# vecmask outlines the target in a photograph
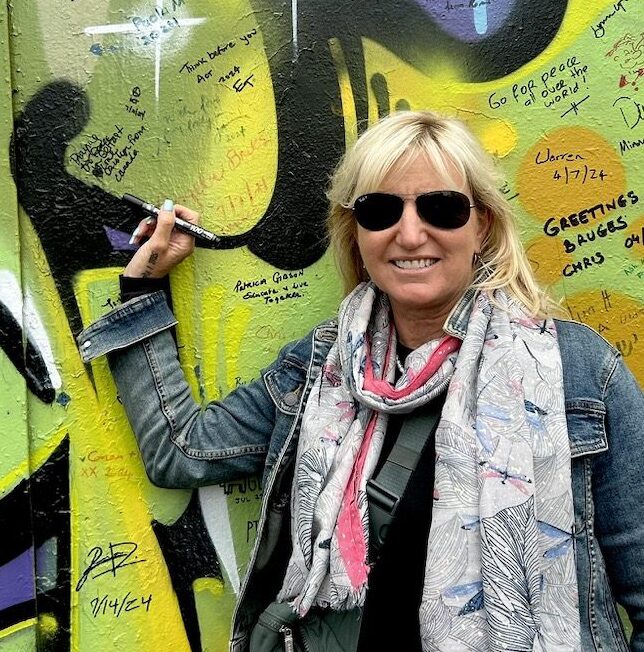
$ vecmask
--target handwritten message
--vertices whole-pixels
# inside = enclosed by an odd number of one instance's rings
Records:
[[[644,228],[642,226],[641,233],[632,233],[626,236],[624,243],[625,248],[629,249],[637,245],[644,245]]]
[[[543,228],[546,235],[553,237],[567,230],[590,224],[614,210],[623,209],[636,204],[640,199],[633,190],[629,190],[626,194],[622,194],[606,202],[602,202],[563,217],[550,217],[544,223]],[[566,253],[573,253],[579,248],[591,243],[595,243],[610,235],[628,228],[628,221],[624,215],[620,215],[606,221],[601,222],[589,230],[576,233],[563,240],[563,246]],[[585,256],[579,261],[566,264],[561,273],[568,278],[586,269],[603,264],[605,257],[601,251],[596,251],[595,253]]]
[[[113,132],[105,136],[100,136],[92,133],[88,141],[81,148],[70,155],[70,160],[85,172],[89,172],[100,179],[104,176],[113,177],[117,182],[121,182],[129,168],[139,155],[139,151],[134,145],[146,129],[144,125],[132,133],[125,133],[123,125],[115,124]]]
[[[475,9],[479,7],[487,6],[492,4],[492,0],[469,0],[466,2],[453,2],[450,0],[446,1],[445,9],[448,11],[452,11],[462,9]]]
[[[133,472],[128,459],[139,456],[137,451],[131,451],[127,456],[119,453],[102,453],[97,450],[91,450],[88,454],[81,456],[80,460],[82,464],[81,469],[81,477],[94,478],[102,477],[115,479],[130,480],[133,478]]]
[[[612,10],[605,14],[597,23],[593,23],[591,26],[592,31],[595,38],[600,39],[606,35],[606,26],[616,16],[621,13],[626,13],[627,9],[627,2],[630,0],[619,0],[612,5]]]
[[[639,279],[644,279],[644,256],[639,261],[633,262],[628,262],[623,269],[623,273],[627,276],[633,276]],[[644,307],[642,307],[642,311],[644,312]],[[644,242],[643,240],[639,242]],[[625,244],[626,247],[626,241]]]
[[[225,495],[237,505],[242,504],[260,503],[263,489],[261,481],[258,477],[243,477],[238,480],[221,483],[218,485],[223,488]],[[256,536],[259,523],[258,519],[248,519],[246,527],[246,543],[250,543]]]
[[[147,126],[143,123],[127,130],[123,124],[115,123],[113,131],[105,135],[91,134],[88,140],[79,148],[70,154],[70,161],[84,171],[93,174],[96,178],[111,177],[117,182],[122,181],[130,167],[139,155],[140,141],[147,130]],[[141,104],[141,89],[136,85],[129,93],[127,101],[123,104],[125,112],[141,121],[145,118],[146,113]]]
[[[180,26],[180,22],[175,13],[180,7],[184,5],[186,0],[172,0],[172,3],[163,3],[154,7],[150,7],[151,11],[143,15],[136,15],[129,17],[136,30],[137,37],[143,45],[149,45]]]
[[[263,277],[252,279],[238,279],[233,287],[233,291],[242,295],[244,301],[258,300],[265,305],[278,305],[279,303],[304,298],[309,282],[304,278],[305,274],[303,269],[291,272],[276,272],[270,277]]]
[[[220,59],[231,52],[241,43],[243,47],[249,45],[254,37],[258,34],[256,27],[251,30],[216,45],[212,50],[206,49],[202,55],[190,61],[185,61],[179,69],[179,74],[186,74],[194,79],[198,85],[216,79],[218,83],[228,86],[238,93],[249,87],[254,87],[254,73],[244,73],[239,65],[234,65],[215,74],[211,62]]]
[[[630,129],[634,129],[644,118],[644,105],[636,100],[627,95],[622,95],[613,102],[613,107],[618,110],[625,125]],[[625,148],[630,150],[630,147]]]
[[[561,114],[561,118],[571,112],[577,114],[582,103],[590,97],[588,93],[580,98],[588,88],[588,64],[583,63],[578,56],[571,56],[546,69],[536,77],[530,78],[524,83],[514,83],[509,94],[496,91],[488,96],[488,103],[491,109],[496,110],[508,104],[510,100],[527,107],[532,107],[540,104],[548,108],[558,110],[563,105],[569,107]]]
[[[244,494],[248,492],[253,493],[262,492],[262,487],[261,480],[256,477],[249,476],[237,480],[220,483],[218,486],[224,489],[224,495],[229,496],[235,491]]]

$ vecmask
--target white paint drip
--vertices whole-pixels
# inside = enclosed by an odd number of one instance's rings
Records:
[[[161,55],[160,40],[157,40],[155,46],[155,100],[158,105],[160,93],[160,65]],[[163,0],[157,0],[157,9],[162,11],[163,7]]]
[[[22,290],[15,276],[7,270],[0,270],[0,300],[7,308],[20,327],[24,329],[27,336],[37,349],[43,360],[49,375],[51,384],[56,390],[62,386],[62,380],[55,363],[54,356],[45,327],[37,311],[31,293],[26,289],[23,302]]]
[[[292,8],[292,33],[293,55],[293,61],[297,60],[298,54],[298,15],[297,0],[291,0]]]
[[[200,487],[198,492],[203,518],[208,532],[215,548],[224,573],[234,592],[238,595],[240,588],[240,582],[234,546],[226,495],[223,487],[217,486]]]
[[[0,270],[0,299],[7,308],[16,321],[22,326],[22,292],[17,280],[13,274],[7,270]]]
[[[46,330],[38,314],[30,291],[28,289],[25,294],[24,305],[25,327],[28,337],[37,347],[44,361],[50,377],[51,384],[55,389],[59,389],[62,385],[62,380],[55,363],[55,361],[53,353]]]

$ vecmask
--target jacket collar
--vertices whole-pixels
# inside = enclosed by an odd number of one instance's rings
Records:
[[[469,287],[454,307],[446,319],[443,329],[448,334],[463,340],[465,337],[469,320],[473,307],[475,299],[478,293],[478,288],[473,287]]]

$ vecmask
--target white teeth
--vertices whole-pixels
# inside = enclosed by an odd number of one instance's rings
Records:
[[[438,261],[435,259],[427,258],[429,259],[413,260],[397,260],[393,261],[395,266],[404,269],[417,269],[426,268],[431,266]]]

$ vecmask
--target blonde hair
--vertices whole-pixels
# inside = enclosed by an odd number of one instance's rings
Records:
[[[421,153],[444,178],[449,178],[449,168],[458,172],[471,190],[473,202],[480,213],[489,215],[489,227],[481,248],[481,266],[471,285],[491,294],[493,290],[503,288],[525,306],[531,315],[544,316],[560,309],[538,285],[519,237],[516,220],[510,205],[499,188],[502,184],[495,162],[462,122],[427,111],[403,111],[385,117],[363,133],[352,148],[345,153],[332,176],[327,195],[330,202],[328,225],[330,241],[347,295],[359,282],[369,280],[358,249],[356,222],[350,207],[358,196],[378,189],[386,175],[397,165],[403,166]]]

